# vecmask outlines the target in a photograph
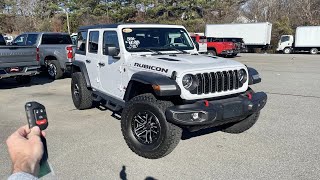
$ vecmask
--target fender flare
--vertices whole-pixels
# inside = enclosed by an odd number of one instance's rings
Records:
[[[79,72],[80,69],[80,72],[84,75],[87,87],[90,88],[91,88],[91,85],[90,80],[86,66],[84,62],[80,61],[76,61],[78,60],[72,62],[72,73]]]
[[[249,67],[247,67],[248,71],[249,81],[249,85],[251,85],[256,84],[261,82],[261,78],[257,70],[253,68]]]
[[[150,85],[153,89],[155,94],[158,96],[174,96],[179,95],[181,94],[181,90],[179,86],[176,81],[167,76],[156,73],[150,72],[143,71],[133,74],[132,76],[127,87],[125,95],[125,99],[127,99],[130,94],[131,89],[132,91],[132,86],[134,82],[138,82],[146,85]]]

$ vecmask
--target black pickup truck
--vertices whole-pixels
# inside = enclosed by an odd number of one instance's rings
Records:
[[[29,83],[31,79],[31,76],[38,74],[39,72],[40,65],[39,64],[40,57],[36,47],[32,46],[6,46],[6,43],[4,38],[0,33],[0,79],[9,78],[15,78],[18,82],[23,84],[25,83]]]

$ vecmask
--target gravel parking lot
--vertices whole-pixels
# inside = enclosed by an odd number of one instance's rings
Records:
[[[41,102],[46,106],[50,124],[47,130],[47,137],[49,156],[49,162],[52,164],[56,179],[190,179],[320,179],[320,70],[320,55],[300,55],[240,54],[240,57],[233,58],[257,69],[262,77],[262,82],[252,88],[256,91],[265,91],[268,95],[268,102],[262,112],[259,120],[253,128],[243,134],[235,135],[215,131],[211,129],[194,133],[184,133],[183,139],[172,153],[162,159],[150,160],[142,158],[133,153],[126,145],[121,133],[119,119],[115,118],[109,110],[95,109],[80,111],[75,109],[70,94],[70,78],[55,81],[51,82],[42,76],[36,77],[32,86],[20,87],[12,80],[0,80],[0,87],[0,138],[1,142],[0,165],[0,175],[1,179],[9,176],[11,166],[4,140],[16,129],[26,123],[24,108],[25,102],[33,100]],[[49,176],[43,179],[49,179],[54,176]]]

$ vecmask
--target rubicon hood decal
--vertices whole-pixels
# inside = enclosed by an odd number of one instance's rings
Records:
[[[149,69],[155,71],[168,73],[168,69],[160,67],[148,65],[146,64],[135,63],[134,66],[142,68]]]

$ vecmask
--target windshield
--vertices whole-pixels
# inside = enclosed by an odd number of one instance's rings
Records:
[[[180,28],[124,28],[122,31],[126,50],[130,52],[145,52],[145,49],[160,50],[168,50],[168,51],[176,49],[177,50],[190,50],[194,49],[193,44],[188,34],[184,29]]]
[[[282,36],[281,38],[281,42],[286,42],[290,40],[290,37],[288,36]]]

